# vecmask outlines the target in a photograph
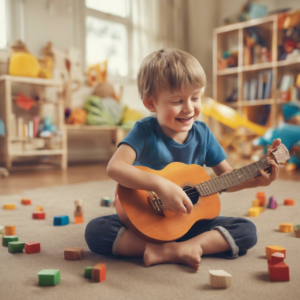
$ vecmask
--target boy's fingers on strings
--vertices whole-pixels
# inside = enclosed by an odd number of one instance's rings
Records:
[[[190,199],[189,199],[185,201],[183,201],[183,205],[186,209],[186,211],[188,214],[192,212],[193,208],[193,205]]]

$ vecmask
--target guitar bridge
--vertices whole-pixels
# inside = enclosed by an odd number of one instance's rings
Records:
[[[163,211],[162,204],[161,200],[157,194],[153,192],[149,192],[150,196],[148,197],[147,198],[149,204],[153,209],[156,214],[159,215],[165,216],[164,212]]]

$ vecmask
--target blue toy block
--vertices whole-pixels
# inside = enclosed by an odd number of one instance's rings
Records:
[[[68,225],[69,223],[69,216],[65,215],[64,216],[60,216],[54,217],[53,221],[53,225],[55,226],[59,226]]]

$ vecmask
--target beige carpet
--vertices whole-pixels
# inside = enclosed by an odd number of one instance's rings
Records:
[[[287,299],[291,300],[300,299],[300,238],[296,238],[293,233],[280,233],[278,229],[280,222],[291,222],[295,224],[300,224],[300,209],[299,182],[283,181],[278,181],[269,187],[263,189],[267,196],[275,195],[279,204],[277,210],[267,210],[257,218],[251,218],[258,228],[258,244],[245,256],[235,260],[207,257],[203,258],[199,272],[195,274],[188,266],[169,264],[159,265],[148,268],[144,267],[142,259],[116,259],[99,256],[90,252],[84,240],[84,229],[89,220],[98,216],[114,213],[114,209],[100,207],[99,203],[102,196],[113,196],[115,185],[114,181],[103,181],[41,189],[29,190],[22,194],[5,196],[0,196],[0,225],[16,225],[20,241],[41,241],[41,253],[29,255],[8,253],[7,248],[0,246],[0,300],[29,299],[58,299],[74,300],[81,299],[211,299],[217,300],[222,299]],[[286,262],[290,267],[290,273],[291,281],[284,283],[280,282],[276,283],[268,281],[267,262],[264,255],[266,245],[279,245],[287,248],[287,255]],[[256,191],[253,189],[230,194],[221,195],[222,207],[221,215],[243,217],[250,206]],[[68,214],[73,222],[74,201],[77,197],[84,200],[85,223],[78,225],[72,223],[63,227],[53,227],[52,222],[54,216]],[[233,284],[228,290],[212,290],[209,286],[208,271],[212,269],[223,269],[233,275]],[[101,283],[94,283],[83,277],[84,267],[94,265],[99,262],[104,262],[107,266],[107,280]],[[38,287],[38,271],[49,268],[61,270],[61,283],[54,287]],[[73,246],[84,247],[84,259],[80,261],[65,261],[63,257],[63,249]],[[46,220],[33,220],[30,216],[36,205],[42,205],[46,212]],[[286,196],[296,199],[295,207],[282,206],[283,200]],[[6,211],[2,210],[3,203],[13,202],[17,204],[17,209],[13,211]],[[23,206],[19,204],[21,197],[30,197],[33,202],[33,206]]]

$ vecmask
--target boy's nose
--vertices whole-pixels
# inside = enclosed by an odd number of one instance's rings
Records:
[[[184,105],[183,110],[188,113],[193,111],[194,109],[192,103],[189,101]]]

